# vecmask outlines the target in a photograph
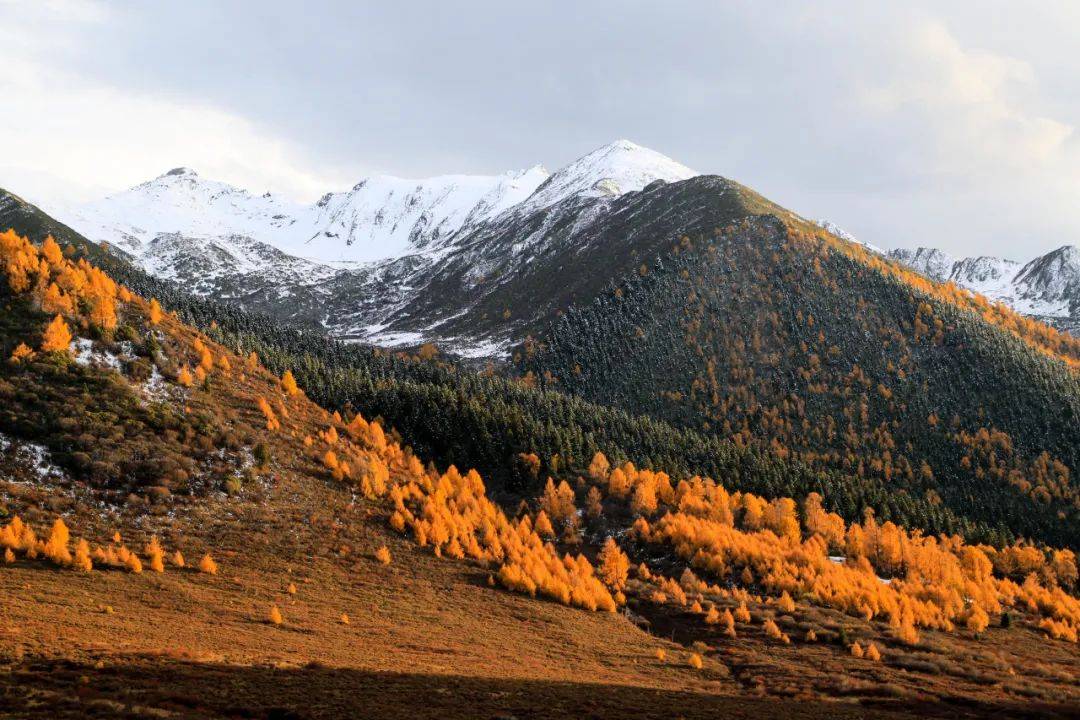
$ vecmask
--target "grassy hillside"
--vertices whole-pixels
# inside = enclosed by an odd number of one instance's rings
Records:
[[[584,479],[560,476],[512,515],[492,501],[478,473],[434,468],[362,407],[335,416],[310,401],[289,375],[269,371],[257,356],[237,354],[49,242],[38,248],[8,233],[0,236],[0,334],[5,412],[0,418],[0,597],[6,598],[0,636],[0,701],[16,717],[355,717],[567,716],[586,708],[593,717],[655,716],[951,717],[968,712],[1065,717],[1078,700],[1076,558],[1029,547],[978,548],[955,538],[929,538],[871,518],[849,524],[822,509],[816,497],[765,499],[700,477],[675,483],[669,475],[592,457]],[[527,474],[540,460],[526,456],[518,461]]]

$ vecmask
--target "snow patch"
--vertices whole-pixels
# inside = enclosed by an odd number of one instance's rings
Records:
[[[39,481],[47,480],[63,476],[63,470],[51,462],[51,455],[46,447],[38,443],[23,441],[16,441],[1,433],[0,434],[0,452],[6,453],[14,446],[14,460],[31,468]]]
[[[105,368],[119,371],[122,367],[122,363],[119,357],[107,350],[100,350],[95,348],[93,341],[85,338],[75,338],[69,348],[74,357],[75,362],[80,365]]]

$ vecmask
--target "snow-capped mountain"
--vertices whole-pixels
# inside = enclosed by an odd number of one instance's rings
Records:
[[[517,212],[528,212],[550,207],[569,198],[592,198],[615,197],[633,191],[639,191],[658,179],[667,182],[689,179],[699,173],[659,153],[626,140],[620,140],[601,148],[577,160],[548,177],[529,198],[517,208]]]
[[[374,262],[428,247],[469,224],[479,223],[521,202],[549,177],[547,171],[540,166],[499,176],[444,176],[421,180],[409,180],[387,176],[368,177],[346,192],[328,193],[310,207],[296,204],[272,194],[255,195],[224,183],[200,178],[195,171],[180,167],[128,190],[91,203],[59,212],[60,217],[93,239],[111,243],[138,256],[153,239],[166,233],[195,238],[246,237],[261,241],[281,251],[316,262]]]
[[[121,193],[79,207],[52,209],[55,215],[91,240],[103,243],[157,277],[172,280],[196,294],[228,300],[293,323],[320,326],[341,337],[392,346],[412,346],[431,340],[464,356],[499,356],[545,321],[584,298],[595,298],[614,277],[635,271],[644,260],[662,254],[674,238],[711,233],[722,220],[767,213],[802,220],[742,186],[718,176],[704,176],[656,152],[622,139],[596,150],[550,174],[542,166],[491,176],[450,175],[414,181],[382,175],[366,178],[347,191],[327,194],[310,206],[269,194],[253,194],[180,167]],[[933,248],[884,252],[827,221],[817,221],[827,232],[903,262],[934,279],[953,282],[1068,330],[1080,329],[1080,265],[1075,248],[1063,248],[1024,265],[991,257],[955,258]]]
[[[983,295],[992,300],[1005,303],[1017,311],[1073,332],[1080,330],[1080,250],[1072,246],[1064,246],[1023,264],[1007,259],[986,256],[955,258],[940,250],[922,247],[914,250],[896,249],[889,252],[888,256],[906,264],[926,276],[939,281],[951,281],[960,286]]]
[[[1002,302],[1019,312],[1073,333],[1080,333],[1080,248],[1065,246],[1023,264],[1009,259],[986,256],[957,258],[940,249],[927,247],[893,249],[887,252],[860,240],[834,223],[819,219],[815,224],[839,238],[859,244],[881,255],[903,263],[923,275],[941,282],[951,282],[996,302]]]
[[[253,308],[282,314],[271,302],[288,296],[292,319],[322,325],[342,336],[387,344],[412,344],[433,336],[465,353],[487,354],[502,341],[497,338],[448,338],[433,326],[468,312],[469,298],[479,286],[491,288],[493,276],[506,274],[546,247],[554,232],[561,242],[567,235],[564,219],[573,216],[578,234],[618,199],[653,184],[686,180],[698,173],[662,155],[624,139],[595,150],[551,175],[541,166],[494,176],[451,175],[413,181],[382,175],[365,178],[348,191],[326,194],[314,205],[301,205],[272,194],[257,194],[200,176],[189,168],[178,168],[118,194],[72,208],[50,208],[58,218],[93,241],[106,244],[156,276],[176,281],[196,293],[235,300]],[[432,282],[453,282],[444,276],[450,267],[460,270],[463,296],[435,311],[422,295]]]

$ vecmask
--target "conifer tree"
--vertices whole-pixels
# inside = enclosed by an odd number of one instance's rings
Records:
[[[148,320],[151,326],[155,326],[159,324],[163,318],[163,311],[157,299],[151,299],[149,305]]]
[[[206,553],[200,561],[199,567],[199,571],[206,574],[216,575],[218,571],[218,566],[209,553]]]
[[[598,557],[599,564],[597,571],[602,580],[612,589],[620,592],[625,589],[629,568],[629,558],[619,547],[613,537],[608,537]]]
[[[291,370],[286,369],[281,378],[281,387],[288,396],[295,396],[299,394],[300,390],[291,371]]]
[[[58,352],[67,353],[72,339],[72,335],[66,323],[61,315],[57,314],[44,331],[42,343],[40,348],[42,352]]]
[[[154,572],[160,573],[164,573],[164,552],[156,536],[152,536],[145,549],[150,569]]]

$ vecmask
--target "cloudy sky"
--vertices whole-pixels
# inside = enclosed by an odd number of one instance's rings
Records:
[[[910,0],[883,11],[882,3],[818,1],[538,3],[472,2],[95,2],[88,0],[0,0],[0,185],[45,205],[87,199],[133,185],[179,164],[256,191],[269,189],[307,200],[376,172],[412,177],[455,172],[492,173],[543,163],[551,170],[615,138],[631,138],[701,171],[735,178],[805,216],[827,218],[879,247],[935,245],[958,254],[1000,254],[1021,260],[1064,244],[1080,244],[1080,52],[1080,3],[1070,0]]]

